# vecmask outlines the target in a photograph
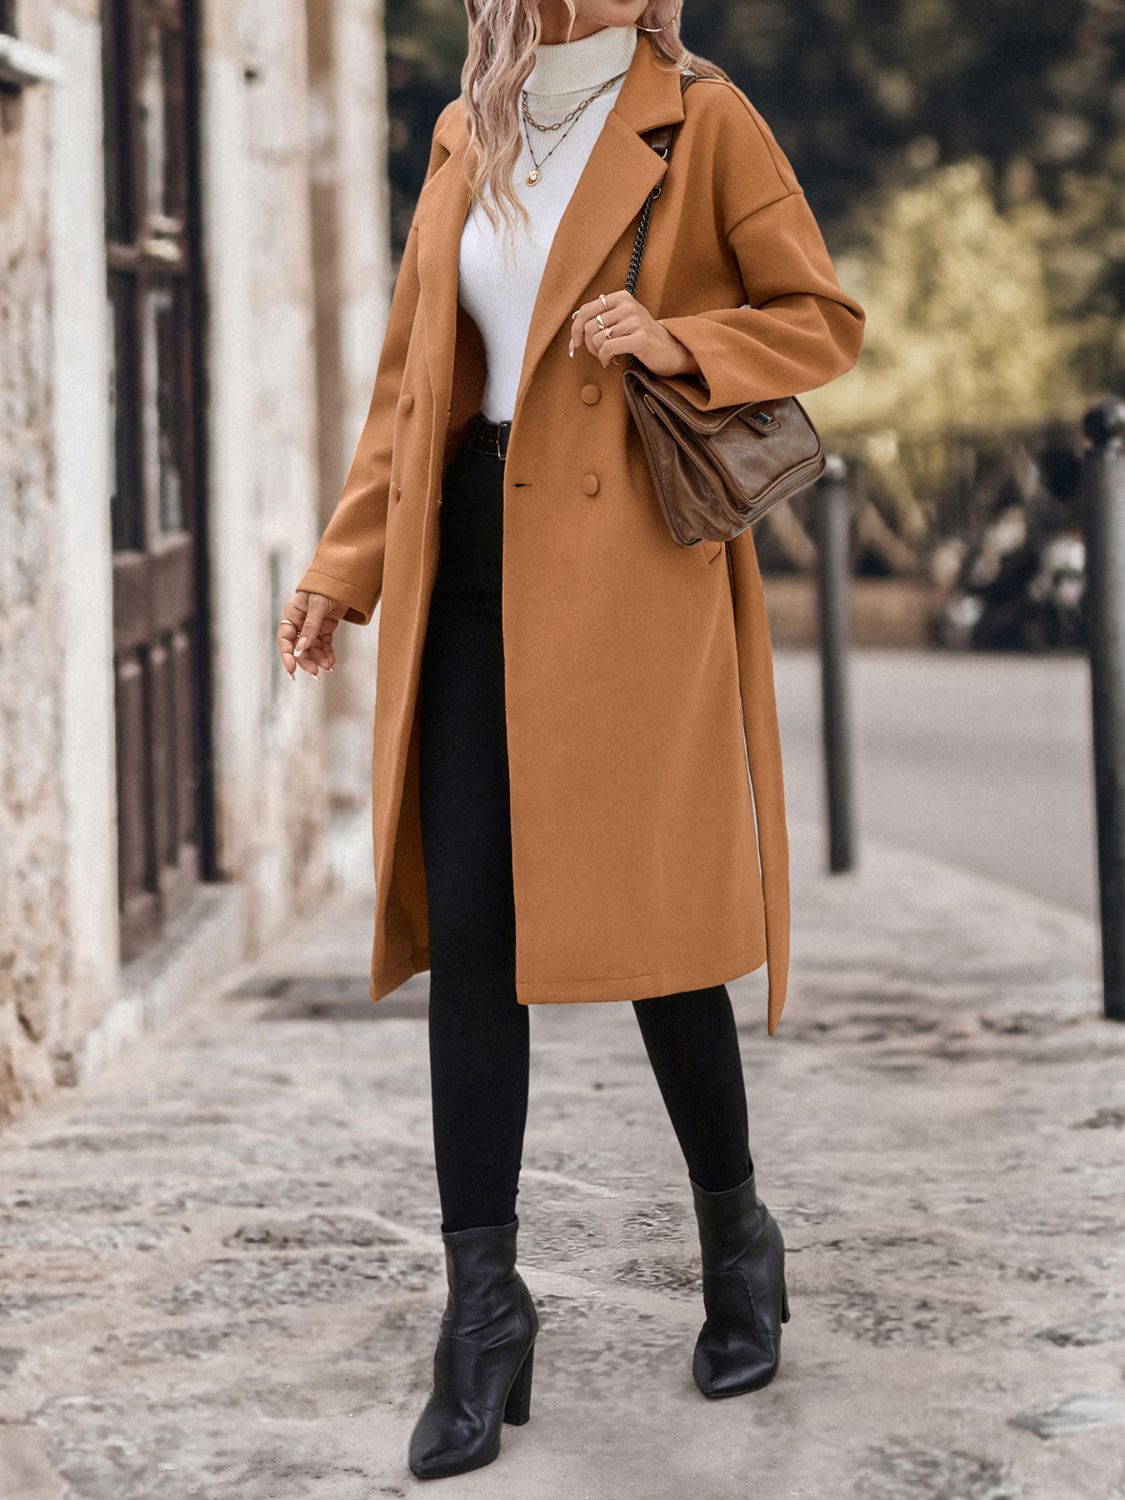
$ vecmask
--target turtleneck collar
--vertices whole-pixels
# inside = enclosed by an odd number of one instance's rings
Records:
[[[639,36],[636,27],[631,24],[623,26],[606,26],[580,39],[556,44],[540,44],[536,49],[534,66],[523,87],[531,94],[540,97],[588,91],[629,68]]]

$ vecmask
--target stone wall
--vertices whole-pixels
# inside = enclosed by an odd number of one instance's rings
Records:
[[[309,117],[313,250],[316,273],[317,434],[322,522],[326,521],[336,502],[367,413],[392,283],[387,226],[390,214],[387,152],[382,0],[309,0]],[[328,791],[340,811],[354,810],[365,834],[370,785],[368,772],[378,619],[364,629],[348,627],[337,670],[325,684],[331,731],[325,750]]]
[[[65,839],[64,795],[60,777],[62,644],[57,609],[60,583],[57,514],[51,440],[51,344],[48,205],[44,192],[49,154],[49,96],[43,88],[0,94],[0,599],[5,623],[0,635],[0,964],[0,1122],[22,1098],[39,1093],[50,1081],[49,1043],[54,1032],[66,982],[69,935],[62,885]],[[28,17],[23,35],[30,42],[50,44],[41,9]]]
[[[369,398],[387,296],[381,0],[236,0],[201,0],[201,154],[207,410],[206,470],[218,859],[222,881],[200,892],[227,912],[222,943],[189,922],[141,962],[121,968],[117,936],[108,391],[105,279],[100,5],[97,0],[49,0],[20,7],[21,38],[52,52],[62,67],[58,82],[0,96],[0,575],[6,628],[0,638],[0,1120],[59,1082],[73,1082],[189,998],[206,966],[184,960],[182,944],[194,940],[212,969],[259,951],[331,880],[330,791],[340,788],[365,819],[374,631],[349,631],[354,660],[335,682],[288,681],[274,653],[275,624],[334,501]]]
[[[282,605],[315,538],[318,507],[313,282],[306,110],[306,34],[303,4],[242,0],[237,7],[209,4],[204,51],[204,236],[209,303],[209,470],[212,507],[214,681],[220,859],[224,872],[246,883],[252,943],[264,940],[281,911],[324,879],[322,831],[327,808],[322,781],[313,772],[323,753],[321,683],[287,680],[272,645]]]

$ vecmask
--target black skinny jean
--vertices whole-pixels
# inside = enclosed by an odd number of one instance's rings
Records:
[[[420,804],[430,932],[429,1042],[435,1158],[444,1231],[507,1223],[514,1219],[529,1097],[529,1007],[516,1001],[514,917],[501,615],[504,460],[469,448],[473,424],[445,474],[439,564],[430,608],[420,684]],[[691,1176],[701,1186],[715,1192],[742,1182],[751,1170],[746,1097],[734,1014],[726,986],[632,1001],[657,1083]]]

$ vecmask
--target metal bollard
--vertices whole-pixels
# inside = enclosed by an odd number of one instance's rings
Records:
[[[1108,1019],[1125,1020],[1125,402],[1109,398],[1087,412],[1083,426],[1089,445],[1083,469],[1083,493],[1087,567],[1086,620],[1092,691],[1093,738],[1102,951],[1104,1012]]]
[[[825,469],[814,491],[819,639],[821,666],[822,727],[828,823],[829,867],[832,874],[852,870],[856,862],[854,827],[851,726],[847,671],[850,552],[849,531],[850,509],[847,468],[841,455],[828,454]]]

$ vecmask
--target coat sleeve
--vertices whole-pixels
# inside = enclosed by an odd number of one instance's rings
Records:
[[[706,99],[718,121],[713,137],[714,199],[726,245],[739,270],[748,305],[720,308],[657,320],[692,352],[702,373],[671,378],[669,383],[698,409],[707,410],[745,402],[797,395],[827,383],[854,366],[860,352],[865,315],[859,303],[841,288],[818,225],[792,167],[759,113],[737,86],[725,81]],[[701,83],[688,90],[687,100],[709,84]]]
[[[360,624],[369,623],[381,593],[394,425],[407,352],[419,298],[416,222],[411,224],[393,291],[369,409],[341,495],[297,588],[329,596],[348,605],[343,619]],[[442,112],[435,124],[425,183],[449,153],[436,140],[437,130],[454,100]]]

